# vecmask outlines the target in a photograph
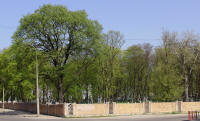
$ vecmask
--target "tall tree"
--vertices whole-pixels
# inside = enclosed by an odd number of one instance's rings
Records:
[[[63,103],[63,80],[64,76],[63,69],[64,71],[64,66],[72,56],[76,53],[80,52],[87,47],[90,48],[85,44],[92,43],[97,43],[100,38],[101,27],[97,21],[93,21],[87,18],[87,15],[85,11],[69,11],[66,7],[58,5],[44,5],[38,9],[32,14],[27,15],[23,17],[20,21],[20,25],[14,36],[14,40],[21,40],[30,44],[35,47],[44,54],[48,56],[49,60],[55,68],[56,72],[57,79],[55,83],[58,91],[58,101]]]
[[[170,42],[171,49],[176,57],[177,61],[179,65],[179,72],[182,76],[184,79],[184,99],[185,101],[189,101],[189,86],[192,80],[192,73],[194,69],[195,65],[197,62],[198,57],[200,56],[199,51],[200,50],[198,44],[197,39],[198,41],[198,36],[196,35],[192,32],[185,32],[182,37],[178,38],[177,33],[174,33],[164,32],[165,39]]]
[[[126,101],[128,100],[136,102],[136,101],[140,101],[147,100],[149,91],[148,84],[150,79],[151,69],[152,48],[150,44],[144,44],[142,45],[134,45],[128,48],[125,52],[124,57],[123,64],[126,68],[124,72],[122,72],[126,74],[125,79],[126,84],[124,92],[125,92],[124,97]]]
[[[120,32],[116,31],[109,31],[109,32],[103,35],[104,43],[102,47],[102,51],[99,57],[98,58],[99,70],[98,80],[99,86],[101,85],[102,86],[98,88],[101,88],[103,94],[100,96],[103,101],[111,101],[113,98],[116,88],[115,84],[116,78],[119,72],[119,68],[120,64],[119,60],[121,56],[121,48],[125,41],[124,40],[123,36]]]

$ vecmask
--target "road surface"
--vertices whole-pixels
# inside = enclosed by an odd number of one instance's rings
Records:
[[[37,115],[24,112],[11,110],[6,110],[4,114],[2,111],[2,109],[0,109],[0,121],[36,121],[34,120],[41,121],[187,121],[187,115],[185,114],[175,114],[155,115],[142,115],[124,116],[120,116],[108,117],[90,118],[63,118],[51,116],[43,115],[39,116],[41,117],[37,117],[35,116]]]

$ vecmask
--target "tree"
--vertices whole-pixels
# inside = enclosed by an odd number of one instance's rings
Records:
[[[85,49],[89,49],[93,52],[93,49],[86,45],[91,45],[97,42],[100,38],[101,27],[97,21],[93,21],[87,18],[87,15],[85,11],[69,11],[66,7],[58,5],[44,5],[33,13],[25,16],[20,20],[20,25],[14,35],[14,40],[20,40],[26,43],[28,43],[35,47],[44,54],[47,55],[56,72],[57,79],[55,83],[58,91],[58,101],[63,103],[63,91],[64,65],[68,63],[68,61],[75,53],[79,53]]]
[[[152,68],[151,66],[152,56],[152,48],[150,44],[144,44],[142,45],[134,45],[128,48],[124,53],[124,58],[122,63],[125,68],[124,72],[123,73],[125,74],[125,78],[124,83],[125,81],[124,94],[124,100],[129,101],[127,100],[137,102],[147,100],[149,95],[149,87],[148,85],[150,80],[150,76]]]
[[[179,65],[178,66],[179,70],[179,74],[181,74],[183,79],[184,79],[184,99],[185,101],[189,101],[189,88],[190,84],[192,81],[192,73],[194,69],[195,65],[197,62],[198,57],[200,56],[199,53],[200,51],[198,41],[197,43],[198,37],[194,33],[190,32],[185,32],[181,38],[179,38],[177,37],[177,33],[174,33],[164,32],[163,35],[170,45],[170,48],[173,53],[175,56]]]
[[[104,101],[110,101],[112,100],[115,93],[116,88],[115,84],[117,77],[117,76],[119,73],[120,67],[120,60],[119,62],[121,55],[121,48],[125,41],[124,40],[123,36],[120,32],[116,31],[109,31],[108,33],[103,35],[104,44],[103,44],[101,52],[97,60],[98,66],[99,66],[98,70],[99,74],[97,78],[98,78],[98,83],[100,87],[97,87],[102,91],[99,93],[104,93],[99,96],[99,98],[100,98]]]
[[[151,81],[149,82],[150,92],[150,99],[153,101],[172,101],[181,100],[182,98],[183,91],[184,89],[182,85],[182,77],[179,73],[177,62],[177,61],[174,55],[168,46],[167,45],[166,47],[164,43],[164,47],[160,48],[156,48],[155,53],[154,63],[154,67],[151,74]]]

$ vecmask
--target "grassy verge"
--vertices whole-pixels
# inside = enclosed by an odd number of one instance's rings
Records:
[[[68,116],[65,118],[97,118],[110,117],[117,117],[120,116],[118,117],[123,116],[129,116],[142,115],[164,115],[175,114],[173,115],[180,114],[185,114],[187,113],[179,112],[168,112],[170,113],[166,112],[168,113],[148,113],[138,114],[134,114],[120,115],[108,115],[94,116],[90,115],[92,116]]]

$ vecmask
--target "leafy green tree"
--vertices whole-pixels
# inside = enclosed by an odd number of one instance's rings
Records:
[[[177,66],[179,74],[182,76],[184,84],[184,99],[185,101],[189,101],[190,97],[190,87],[193,81],[192,74],[194,71],[195,65],[197,64],[197,60],[200,55],[199,52],[199,43],[197,42],[198,38],[198,36],[191,32],[187,32],[183,34],[184,35],[178,38],[178,34],[176,33],[174,33],[164,32],[163,35],[165,39],[166,43],[167,43],[171,44],[169,46],[171,50],[173,55],[174,55],[177,62],[176,66]]]
[[[143,45],[135,45],[130,47],[125,51],[124,56],[123,62],[123,66],[125,66],[125,69],[123,73],[125,74],[125,79],[124,96],[124,100],[129,101],[127,100],[131,101],[130,100],[135,102],[147,100],[149,96],[149,88],[148,84],[150,80],[151,68],[152,59],[151,61],[152,55],[152,48],[150,44],[145,44]]]
[[[14,38],[15,39],[21,40],[30,44],[35,47],[45,55],[47,56],[49,60],[55,68],[57,78],[55,82],[58,94],[58,101],[63,103],[63,84],[64,72],[63,74],[65,64],[67,64],[69,59],[75,54],[83,51],[81,50],[87,49],[93,50],[89,45],[96,43],[100,38],[101,27],[97,21],[93,21],[87,18],[87,15],[85,11],[69,11],[66,7],[58,5],[44,5],[38,9],[32,14],[27,15],[23,17],[20,21],[20,25],[15,33]]]
[[[149,82],[150,88],[150,96],[151,100],[156,101],[171,101],[182,100],[182,96],[184,88],[183,89],[182,82],[183,77],[179,74],[177,66],[177,61],[171,50],[165,46],[164,48],[157,48],[155,52],[155,56],[154,67],[153,71],[151,74],[151,81]]]
[[[115,85],[118,74],[119,76],[120,65],[121,49],[122,45],[124,44],[124,40],[123,36],[120,32],[116,31],[109,31],[108,33],[103,35],[104,42],[101,53],[98,58],[97,61],[98,67],[99,65],[98,72],[99,74],[97,78],[99,87],[98,87],[101,91],[99,97],[100,98],[105,102],[106,101],[112,101],[113,98],[116,90],[116,85]]]

